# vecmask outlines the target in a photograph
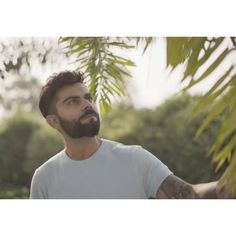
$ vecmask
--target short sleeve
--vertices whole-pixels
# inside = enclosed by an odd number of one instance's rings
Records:
[[[164,164],[155,156],[151,153],[144,149],[140,146],[136,146],[134,153],[134,157],[136,162],[138,166],[139,171],[142,176],[143,183],[144,187],[144,190],[148,198],[154,198],[156,197],[156,193],[159,188],[161,184],[169,175],[173,174],[168,168],[165,164]]]
[[[45,199],[46,197],[45,189],[43,188],[43,184],[41,180],[40,181],[40,176],[37,170],[36,170],[34,174],[31,182],[30,195],[30,199]]]

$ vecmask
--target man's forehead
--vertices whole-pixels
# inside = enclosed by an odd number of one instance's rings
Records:
[[[89,93],[89,90],[87,86],[81,83],[74,83],[76,84],[68,85],[67,85],[60,89],[56,94],[57,101],[65,98],[69,96],[84,96],[84,95]]]

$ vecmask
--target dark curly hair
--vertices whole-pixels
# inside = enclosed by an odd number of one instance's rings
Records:
[[[67,71],[60,71],[62,72],[52,74],[47,80],[46,84],[43,86],[40,94],[39,103],[39,108],[42,114],[46,119],[47,115],[51,114],[53,110],[52,106],[55,95],[61,88],[67,85],[68,85],[76,83],[83,83],[84,79],[83,74],[80,72],[71,71],[65,70]]]

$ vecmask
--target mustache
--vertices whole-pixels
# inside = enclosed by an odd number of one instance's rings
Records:
[[[81,119],[85,117],[86,117],[86,116],[91,114],[96,116],[97,117],[98,117],[98,113],[93,110],[94,109],[88,109],[90,110],[86,110],[82,116],[79,118]]]

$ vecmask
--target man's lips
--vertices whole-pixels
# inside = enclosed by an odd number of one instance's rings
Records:
[[[87,119],[93,117],[97,119],[97,114],[95,112],[91,112],[87,114],[85,114],[79,119],[82,120]]]
[[[97,116],[93,113],[94,114],[89,114],[82,117],[82,119],[84,119],[92,117],[96,117]]]

